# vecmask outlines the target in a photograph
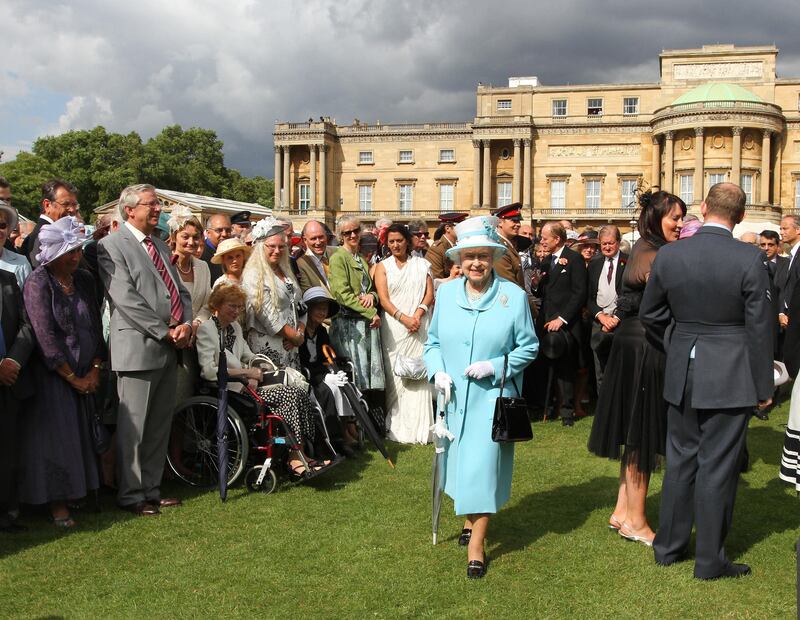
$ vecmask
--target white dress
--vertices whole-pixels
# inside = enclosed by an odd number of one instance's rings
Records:
[[[790,412],[785,435],[779,475],[782,480],[795,486],[796,491],[800,494],[800,377],[797,377],[793,386],[790,405]]]
[[[395,375],[393,371],[395,360],[398,354],[421,358],[430,320],[430,313],[422,316],[420,328],[416,333],[409,334],[404,326],[386,313],[380,326],[386,375],[386,425],[389,439],[403,443],[428,443],[431,439],[430,427],[433,422],[432,389],[427,379],[417,380],[404,379]],[[408,316],[412,315],[423,299],[431,265],[424,258],[410,257],[401,270],[393,257],[389,257],[381,262],[385,269],[389,297],[401,312]]]

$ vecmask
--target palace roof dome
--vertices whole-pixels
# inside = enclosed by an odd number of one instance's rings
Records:
[[[730,83],[709,83],[698,86],[677,98],[671,105],[678,105],[695,103],[727,101],[739,101],[759,103],[764,103],[764,100],[757,95],[746,89],[738,85]]]

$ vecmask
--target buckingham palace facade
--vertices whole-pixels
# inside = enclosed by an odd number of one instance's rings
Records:
[[[275,123],[275,213],[292,218],[296,228],[309,218],[332,224],[342,214],[360,214],[366,223],[385,216],[399,222],[421,217],[433,225],[439,212],[466,211],[477,215],[511,202],[522,202],[526,219],[538,224],[550,219],[570,219],[578,226],[613,222],[626,229],[634,216],[636,189],[655,185],[679,195],[696,212],[708,187],[723,180],[738,183],[747,195],[747,220],[778,221],[782,214],[800,210],[800,78],[777,78],[776,70],[778,50],[775,46],[739,47],[731,45],[707,45],[699,49],[665,50],[659,55],[660,79],[657,83],[545,86],[534,77],[509,78],[508,86],[477,85],[475,118],[468,122],[440,122],[405,124],[338,124],[331,119]]]

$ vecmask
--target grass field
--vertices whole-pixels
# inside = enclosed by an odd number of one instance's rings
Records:
[[[669,568],[655,566],[651,549],[624,541],[605,527],[616,493],[618,464],[588,455],[585,447],[592,420],[582,420],[571,430],[556,424],[535,424],[535,441],[518,447],[511,502],[491,522],[488,549],[492,562],[486,579],[472,582],[465,577],[466,554],[455,542],[462,523],[453,513],[449,498],[443,507],[439,546],[430,545],[430,447],[391,446],[398,468],[392,471],[374,450],[346,463],[311,485],[285,488],[271,495],[248,494],[240,485],[223,505],[215,492],[192,493],[169,485],[166,491],[183,496],[186,505],[155,518],[135,518],[114,509],[111,497],[104,497],[102,513],[77,512],[78,529],[63,535],[42,518],[29,517],[30,532],[0,538],[0,616],[12,618],[244,617],[307,618],[481,617],[494,618],[796,618],[796,558],[794,548],[800,522],[800,498],[776,478],[788,408],[788,402],[765,422],[751,420],[749,440],[752,468],[741,481],[728,551],[734,559],[752,564],[754,574],[746,579],[703,582],[693,580],[691,560]],[[650,521],[656,526],[662,475],[654,475],[649,504]]]

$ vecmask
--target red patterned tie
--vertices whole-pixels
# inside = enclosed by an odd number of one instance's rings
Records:
[[[173,322],[177,324],[182,322],[183,310],[183,305],[177,288],[172,278],[168,272],[164,262],[151,238],[146,236],[144,240],[146,249],[152,260],[170,295],[171,317]]]

